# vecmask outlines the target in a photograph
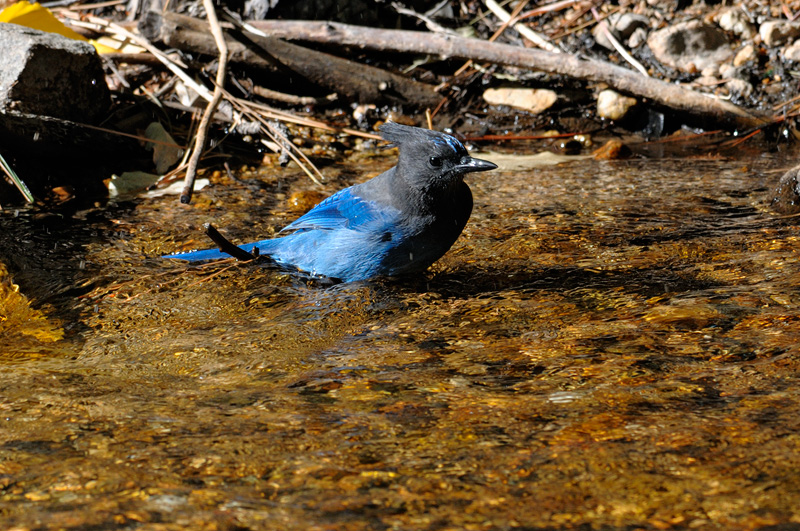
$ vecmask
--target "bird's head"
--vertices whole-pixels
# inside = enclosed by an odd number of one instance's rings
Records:
[[[381,136],[399,148],[399,160],[397,166],[399,177],[405,180],[408,185],[420,191],[445,190],[461,182],[466,173],[492,170],[498,167],[494,163],[471,157],[462,143],[450,135],[430,130],[403,125],[393,122],[386,122],[380,128]]]

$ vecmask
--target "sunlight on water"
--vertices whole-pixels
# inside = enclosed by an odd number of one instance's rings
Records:
[[[210,529],[346,529],[677,528],[747,529],[800,522],[799,426],[800,262],[797,223],[765,209],[780,163],[766,158],[749,162],[715,160],[598,162],[587,160],[531,171],[495,172],[469,178],[476,204],[472,221],[452,250],[421,278],[335,285],[256,265],[229,262],[193,267],[156,258],[166,252],[205,245],[198,227],[209,220],[241,242],[270,235],[297,215],[280,198],[309,186],[298,174],[287,188],[271,170],[244,176],[245,185],[209,187],[191,207],[180,207],[174,198],[142,199],[86,214],[70,223],[30,217],[0,219],[7,231],[63,238],[64,246],[41,258],[20,243],[5,249],[14,280],[67,334],[56,350],[43,347],[38,356],[1,358],[0,513],[7,525],[25,529],[119,528]],[[336,186],[353,182],[342,172]]]

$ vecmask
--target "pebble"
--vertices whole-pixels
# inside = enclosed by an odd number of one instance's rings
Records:
[[[783,50],[783,55],[784,59],[789,61],[800,62],[800,40],[797,40]]]
[[[632,154],[630,148],[618,139],[610,139],[602,146],[593,152],[594,159],[599,160],[613,160],[627,158]]]
[[[638,31],[643,32],[645,36],[649,27],[649,20],[646,16],[627,12],[629,13],[616,13],[610,16],[606,20],[606,26],[616,39],[623,42],[627,41]],[[599,24],[593,28],[592,33],[597,43],[602,46],[611,50],[615,49]]]
[[[791,22],[783,20],[769,20],[762,23],[759,29],[759,33],[763,43],[767,46],[774,46],[783,44],[800,36],[800,23]]]
[[[492,105],[504,105],[524,110],[534,114],[538,114],[550,108],[557,100],[557,95],[553,90],[546,89],[520,88],[514,87],[489,88],[484,92],[483,97],[486,102]]]
[[[597,99],[597,114],[599,117],[611,120],[618,120],[624,117],[630,109],[637,103],[636,99],[621,94],[607,88],[599,93]]]
[[[732,78],[726,81],[725,85],[732,94],[737,95],[743,98],[749,98],[753,93],[754,89],[751,83],[739,78]]]
[[[287,202],[290,209],[296,212],[306,212],[327,197],[327,194],[321,192],[309,190],[292,193]]]
[[[782,214],[796,214],[800,212],[800,166],[788,170],[782,177],[774,193],[771,205],[773,209]]]
[[[628,47],[634,49],[639,47],[646,42],[648,33],[647,31],[641,28],[636,29],[628,40]]]
[[[747,39],[752,38],[756,33],[756,26],[751,22],[749,17],[742,9],[738,8],[732,8],[722,12],[717,18],[717,22],[722,29],[729,31],[742,38]]]
[[[737,67],[741,66],[749,62],[757,59],[756,51],[754,45],[750,43],[748,43],[737,52],[735,56],[733,61],[733,65]]]
[[[711,305],[705,304],[680,304],[670,305],[664,304],[654,306],[643,315],[645,320],[665,325],[688,326],[695,328],[701,328],[709,326],[712,322],[720,318],[721,314]]]

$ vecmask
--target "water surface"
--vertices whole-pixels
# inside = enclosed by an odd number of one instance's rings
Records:
[[[198,227],[210,220],[238,242],[266,237],[296,217],[285,198],[311,186],[302,175],[267,168],[241,174],[239,184],[219,177],[187,207],[173,197],[142,198],[73,214],[2,213],[4,263],[42,318],[32,323],[65,339],[4,331],[6,344],[0,363],[0,518],[4,527],[22,529],[270,529],[301,530],[472,529],[800,529],[800,388],[800,270],[797,220],[773,215],[765,206],[788,155],[737,160],[706,159],[597,162],[585,159],[549,168],[468,176],[477,204],[471,222],[451,252],[420,278],[334,285],[247,263],[189,267],[156,258],[162,253],[206,245]],[[364,178],[360,161],[328,168],[332,190]],[[373,175],[393,164],[390,157],[370,163]]]

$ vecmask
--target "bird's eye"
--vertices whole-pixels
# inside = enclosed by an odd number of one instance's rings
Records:
[[[442,159],[439,157],[434,156],[429,159],[429,162],[431,166],[436,167],[440,167],[442,164]]]

